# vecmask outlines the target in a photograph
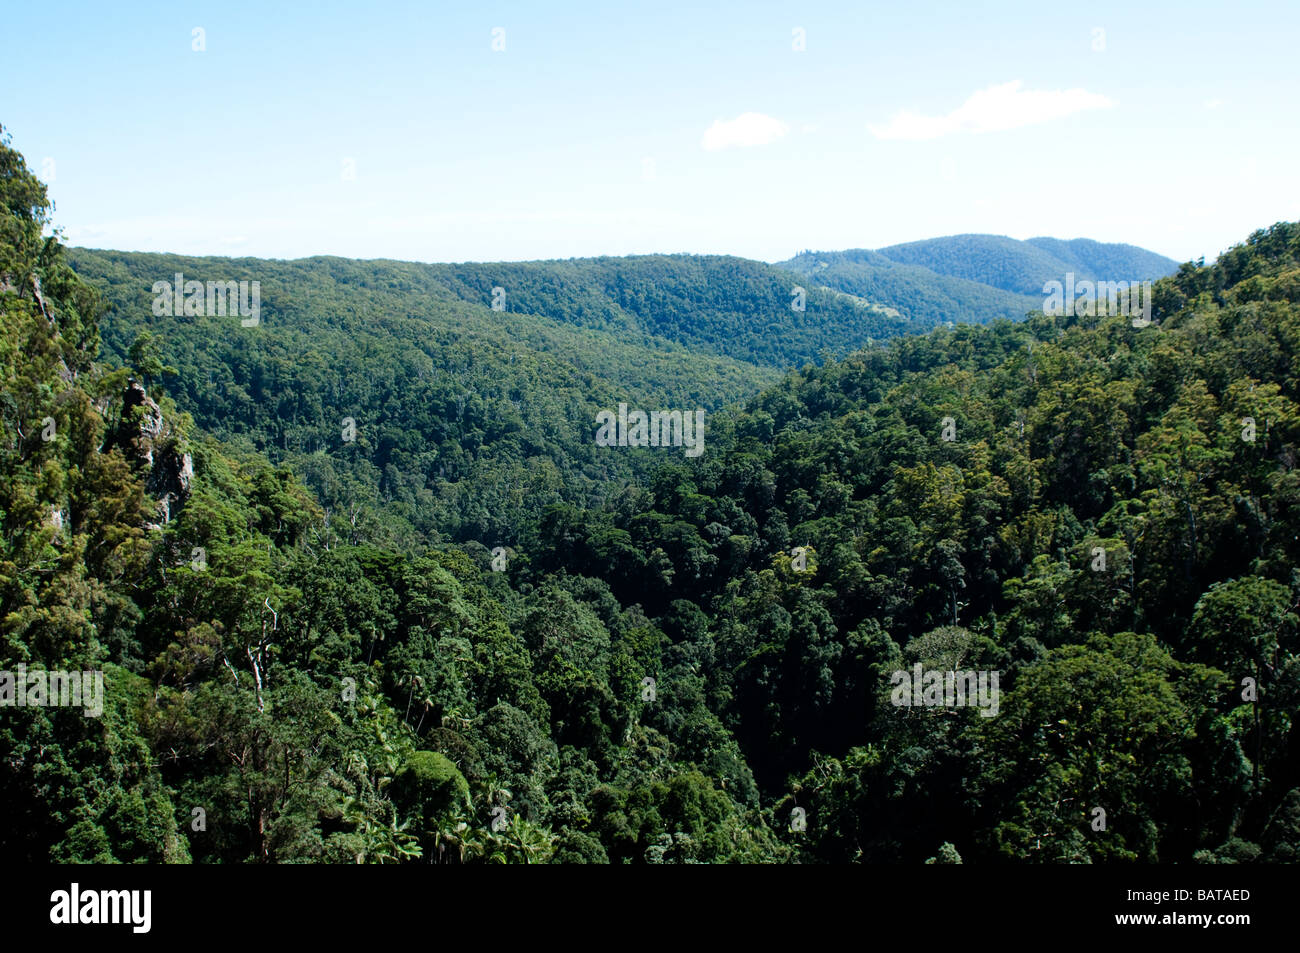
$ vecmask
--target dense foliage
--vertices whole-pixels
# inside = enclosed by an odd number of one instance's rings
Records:
[[[983,323],[1000,318],[1018,320],[1031,311],[1043,308],[1043,288],[1046,281],[1064,281],[1068,272],[1078,280],[1143,281],[1170,275],[1177,263],[1134,246],[1078,239],[1067,241],[1042,237],[1023,241],[992,235],[957,235],[886,247],[875,251],[860,249],[835,252],[805,252],[781,265],[804,276],[811,282],[888,307],[926,328],[950,322]]]
[[[1032,319],[904,337],[790,374],[734,411],[710,415],[705,454],[591,448],[590,409],[625,397],[722,405],[763,380],[741,363],[668,344],[594,304],[544,320],[545,272],[518,272],[530,317],[465,303],[490,266],[447,266],[448,284],[415,266],[330,261],[246,263],[248,274],[202,274],[211,261],[147,257],[78,252],[78,268],[117,304],[104,332],[123,367],[98,361],[98,295],[67,266],[41,186],[6,144],[0,147],[0,378],[0,665],[105,672],[103,717],[61,707],[0,708],[0,851],[16,860],[229,862],[1294,861],[1300,851],[1300,634],[1298,630],[1300,225],[1262,231],[1209,268],[1187,265],[1157,285],[1155,325],[1136,329],[1125,318]],[[155,318],[148,284],[173,272],[264,280],[262,333],[248,336],[229,318]],[[914,666],[1000,671],[1000,711],[891,705],[890,673]],[[497,498],[403,484],[414,472],[511,490]],[[322,475],[354,487],[351,507],[311,491]],[[340,445],[335,413],[360,421],[356,443]]]
[[[722,355],[763,367],[787,368],[812,361],[826,353],[841,355],[875,340],[916,328],[890,308],[870,304],[819,286],[811,286],[798,275],[757,261],[723,256],[660,255],[515,264],[508,263],[427,266],[448,286],[470,302],[487,301],[494,285],[510,289],[510,307],[554,317],[569,323],[621,330],[626,327],[688,346],[693,352]]]
[[[957,235],[890,246],[879,250],[879,254],[897,263],[922,266],[940,274],[972,280],[1008,291],[1041,297],[1043,284],[1050,280],[1063,281],[1067,272],[1075,273],[1076,279],[1119,281],[1151,280],[1171,274],[1177,269],[1177,262],[1131,245],[1102,243],[1086,239],[1066,241],[1052,238],[1034,238],[1022,241],[996,235]]]
[[[624,504],[600,514],[557,511],[536,544],[547,568],[599,574],[622,600],[636,600],[692,636],[707,692],[718,699],[765,796],[807,809],[807,855],[821,859],[924,860],[947,842],[963,857],[1068,860],[1295,859],[1300,833],[1300,666],[1297,615],[1300,477],[1297,473],[1300,226],[1279,224],[1205,268],[1188,265],[1156,287],[1157,326],[1136,329],[1127,318],[1044,319],[935,332],[804,371],[754,400],[730,427],[724,450],[691,467],[669,464]],[[891,705],[884,674],[915,665],[1000,670],[1004,696],[1000,716],[986,720],[970,709],[916,711]],[[1090,828],[1095,806],[1109,815],[1105,833]],[[794,570],[793,548],[807,546],[807,571]]]
[[[287,262],[81,250],[70,256],[79,273],[103,289],[109,308],[102,325],[106,357],[140,368],[129,352],[143,332],[162,342],[172,373],[159,380],[206,431],[292,466],[330,511],[391,510],[382,542],[398,545],[448,538],[510,544],[547,502],[598,500],[609,481],[642,472],[650,456],[605,454],[589,439],[597,410],[618,406],[712,410],[755,393],[789,363],[811,360],[821,350],[838,353],[905,328],[903,320],[828,290],[807,289],[795,311],[792,291],[801,279],[753,261],[680,256],[545,263],[450,266],[321,258]],[[195,281],[257,280],[261,291],[260,324],[246,329],[229,316],[154,315],[153,284],[178,275]],[[344,442],[343,420],[352,419],[356,440]]]
[[[715,409],[775,379],[774,370],[693,352],[630,327],[585,328],[534,314],[492,311],[490,287],[477,304],[460,300],[439,282],[431,266],[321,258],[290,262],[80,251],[72,257],[79,272],[102,288],[111,309],[102,326],[107,357],[139,367],[129,352],[142,333],[154,336],[174,371],[158,380],[206,432],[287,465],[306,480],[327,510],[361,522],[381,510],[385,519],[358,527],[351,537],[396,545],[447,538],[509,544],[523,521],[542,504],[564,500],[586,503],[613,477],[627,478],[649,459],[604,454],[590,440],[596,411],[618,404]],[[229,316],[154,316],[152,286],[178,273],[188,281],[257,280],[261,296],[260,325],[248,328]]]

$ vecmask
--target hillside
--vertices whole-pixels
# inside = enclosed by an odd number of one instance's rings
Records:
[[[68,256],[75,270],[102,290],[109,305],[101,330],[107,359],[124,364],[138,335],[152,334],[161,360],[176,372],[157,376],[177,404],[208,432],[289,465],[305,477],[329,510],[363,512],[356,540],[456,538],[508,544],[533,509],[557,500],[588,501],[635,474],[646,454],[606,454],[586,439],[598,410],[626,402],[633,406],[715,409],[751,394],[775,377],[774,370],[687,349],[637,328],[620,314],[587,325],[537,314],[492,311],[490,286],[481,302],[463,300],[447,289],[430,266],[320,258],[290,262],[78,251]],[[188,280],[258,279],[261,290],[260,324],[246,328],[234,317],[153,315],[151,287],[179,272]],[[386,536],[373,515],[379,509],[396,536]],[[355,422],[355,440],[342,437],[346,418]]]
[[[1137,330],[1123,318],[1005,321],[912,337],[786,378],[730,421],[719,452],[692,466],[669,461],[632,505],[596,514],[557,509],[542,526],[540,568],[599,576],[620,599],[640,602],[674,640],[676,664],[659,681],[664,694],[687,690],[715,700],[778,816],[800,806],[810,819],[805,856],[838,861],[920,862],[946,844],[962,859],[1073,862],[1295,861],[1300,855],[1300,618],[1300,470],[1300,224],[1258,232],[1210,268],[1187,265],[1156,284],[1156,325]],[[963,711],[916,712],[890,705],[889,673],[917,665],[1001,670],[1002,703],[996,718]],[[1093,806],[1102,806],[1114,825],[1105,838],[1089,827]]]
[[[494,285],[507,289],[508,307],[587,327],[629,328],[681,344],[695,352],[724,356],[764,367],[785,369],[818,360],[823,353],[843,354],[866,344],[916,328],[890,314],[820,288],[807,288],[798,303],[793,289],[803,286],[799,276],[764,263],[730,256],[660,255],[544,262],[447,265],[429,265],[430,272],[467,302],[488,301]]]
[[[1127,244],[1103,243],[1081,238],[1067,241],[1053,238],[1041,237],[1028,239],[1026,243],[1047,251],[1079,277],[1109,280],[1152,280],[1172,274],[1176,271],[1179,263],[1164,256]],[[1125,275],[1132,276],[1126,279],[1121,277]]]
[[[74,269],[104,293],[108,308],[101,325],[106,359],[125,364],[139,335],[151,335],[161,363],[176,371],[158,380],[204,430],[295,468],[331,511],[360,512],[356,540],[471,540],[512,544],[522,526],[548,502],[592,502],[633,477],[649,458],[645,453],[608,454],[584,439],[598,411],[625,403],[632,407],[717,410],[775,380],[778,370],[899,333],[910,325],[895,316],[829,290],[809,289],[794,310],[797,276],[742,259],[678,256],[491,265],[439,265],[318,258],[291,261],[210,258],[74,249],[67,256]],[[233,317],[154,315],[152,287],[181,273],[186,281],[257,280],[261,290],[259,325],[245,328]],[[344,420],[355,422],[356,440],[342,439]],[[493,310],[494,288],[501,288],[501,310]]]
[[[925,267],[939,274],[971,280],[1015,293],[1041,297],[1043,284],[1050,280],[1063,280],[1066,272],[1074,272],[1076,279],[1105,280],[1151,280],[1174,273],[1178,262],[1131,245],[1105,244],[1086,239],[1067,241],[1049,238],[1037,238],[1021,241],[994,235],[957,235],[885,247],[879,250],[879,254],[895,262]]]
[[[289,469],[201,432],[155,380],[227,391],[231,381],[184,381],[164,369],[157,340],[133,341],[126,370],[96,360],[101,300],[69,266],[57,237],[42,239],[51,211],[44,188],[0,139],[0,404],[6,437],[0,445],[0,666],[4,674],[0,791],[11,821],[0,827],[0,852],[27,863],[203,862],[207,863],[596,862],[619,860],[774,861],[792,857],[764,819],[750,775],[716,716],[684,699],[671,703],[691,724],[664,732],[641,724],[644,678],[658,667],[662,636],[640,612],[560,581],[514,591],[484,546],[417,548],[358,542],[357,512],[321,505]],[[11,673],[20,672],[23,693],[47,672],[71,671],[102,679],[86,710],[31,701],[15,709]],[[287,374],[307,348],[380,347],[367,337],[362,314],[337,333],[326,320],[278,340]],[[255,375],[231,410],[265,422],[296,393]],[[520,401],[556,399],[549,387],[577,371],[524,353],[539,377]],[[183,343],[250,330],[229,321],[200,328],[161,327]],[[267,367],[276,347],[224,345],[244,366]],[[263,312],[271,325],[299,305],[272,286]],[[510,479],[510,463],[482,454],[480,478],[494,484]],[[687,733],[706,765],[665,755]],[[402,516],[379,506],[372,536],[380,540]],[[338,350],[307,365],[337,372],[354,352]],[[419,443],[414,421],[395,418],[387,434]],[[468,400],[503,383],[464,376]],[[603,838],[591,825],[595,815],[617,820],[623,831]],[[368,353],[364,376],[382,375],[389,352]],[[483,351],[474,337],[455,356],[471,369]],[[537,341],[571,340],[538,326],[525,329]],[[577,458],[591,442],[586,432],[565,449]],[[509,570],[518,574],[528,554],[510,550]],[[446,404],[430,409],[429,420],[443,423]]]
[[[951,321],[961,323],[981,323],[1001,317],[1015,320],[1043,306],[1043,283],[1062,279],[1071,271],[1079,280],[1150,280],[1172,274],[1178,263],[1131,245],[1104,244],[1082,238],[1068,242],[1044,237],[1022,241],[994,235],[957,235],[891,246],[874,251],[804,252],[781,265],[823,286],[862,297],[874,303],[896,309],[900,314],[928,327]]]

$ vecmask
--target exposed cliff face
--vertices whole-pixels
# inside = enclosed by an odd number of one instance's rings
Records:
[[[188,498],[193,475],[192,456],[177,449],[176,433],[164,419],[161,409],[148,395],[143,385],[131,378],[123,395],[123,409],[120,422],[108,445],[119,448],[133,465],[146,471],[145,489],[157,502],[158,521],[146,524],[147,528],[155,529],[168,522],[178,512]]]

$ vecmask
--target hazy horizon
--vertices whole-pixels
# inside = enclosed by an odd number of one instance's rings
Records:
[[[840,248],[809,248],[796,250],[783,257],[768,259],[754,259],[726,252],[656,251],[615,254],[576,255],[557,258],[429,259],[396,258],[389,256],[358,256],[327,253],[313,253],[288,257],[247,254],[196,254],[171,250],[114,247],[84,244],[70,244],[70,248],[81,248],[92,251],[171,255],[200,258],[225,258],[234,259],[249,258],[288,262],[310,260],[316,258],[336,258],[365,262],[392,261],[411,264],[446,265],[479,264],[519,264],[570,261],[605,258],[628,258],[666,256],[733,257],[756,261],[771,265],[778,265],[805,252],[830,254],[861,250],[874,251],[909,244],[908,242],[894,242],[873,247],[855,246]],[[1081,240],[1096,241],[1087,236],[1075,236],[1068,238],[1050,235],[1036,235],[1023,239],[991,233],[962,233],[958,235],[938,235],[913,241],[921,241],[970,236],[1009,238],[1018,241],[1029,241],[1043,238],[1069,242]],[[1158,249],[1143,248],[1124,241],[1100,244],[1125,245],[1162,255],[1181,264],[1183,260],[1165,254]],[[1229,244],[1226,248],[1245,240],[1244,236]],[[1206,263],[1214,261],[1207,254]]]

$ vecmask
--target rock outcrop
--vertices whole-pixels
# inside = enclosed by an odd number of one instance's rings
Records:
[[[131,377],[123,396],[123,408],[120,421],[108,445],[118,448],[136,468],[147,471],[145,478],[145,490],[157,503],[157,521],[145,525],[155,530],[172,519],[188,499],[193,475],[192,455],[179,451],[177,436],[165,419],[157,403],[151,399],[141,383]]]

